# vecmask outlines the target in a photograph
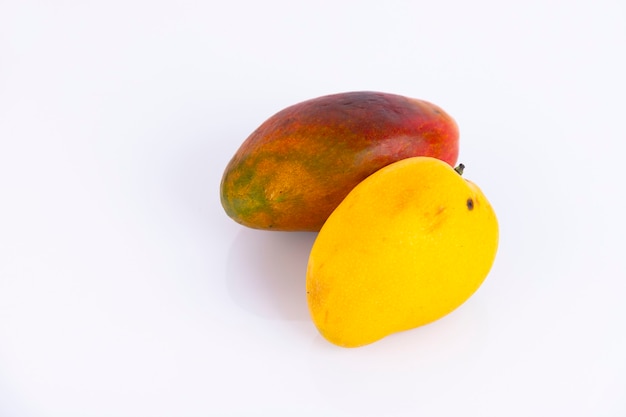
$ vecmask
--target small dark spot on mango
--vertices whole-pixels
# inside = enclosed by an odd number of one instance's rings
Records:
[[[467,207],[469,211],[473,210],[474,206],[474,202],[472,198],[468,198],[466,202]]]

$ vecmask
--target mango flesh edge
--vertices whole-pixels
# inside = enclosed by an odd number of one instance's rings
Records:
[[[321,334],[331,343],[344,347],[356,347],[370,344],[391,334],[415,328],[437,320],[459,307],[480,287],[492,267],[498,247],[498,222],[492,206],[477,185],[461,177],[456,171],[439,160],[425,157],[416,157],[400,161],[381,169],[356,186],[330,216],[315,240],[308,262],[306,283],[307,301],[313,321]]]
[[[438,106],[425,101],[387,93],[363,91],[334,94],[305,101],[286,108],[269,118],[246,139],[226,167],[221,183],[221,202],[227,214],[238,223],[257,229],[293,231],[319,231],[330,214],[356,185],[372,173],[393,162],[413,156],[428,156],[440,159],[453,166],[458,158],[459,134],[456,122]]]

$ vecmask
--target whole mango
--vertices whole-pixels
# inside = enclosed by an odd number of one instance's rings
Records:
[[[221,183],[221,202],[227,214],[238,223],[255,229],[294,231],[319,231],[330,214],[358,183],[381,168],[399,160],[416,156],[434,157],[454,166],[458,157],[459,135],[456,121],[439,107],[429,102],[388,93],[364,91],[341,93],[319,97],[287,107],[266,120],[245,140],[225,169]]]
[[[496,214],[489,201],[478,185],[462,177],[457,170],[434,158],[416,157],[396,162],[381,169],[357,185],[330,216],[317,236],[311,251],[307,268],[306,289],[308,305],[314,324],[327,340],[339,346],[356,347],[372,343],[389,335],[418,327],[439,319],[459,307],[480,287],[492,267],[498,247],[499,229]]]

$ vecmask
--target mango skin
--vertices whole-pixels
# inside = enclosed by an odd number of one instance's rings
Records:
[[[381,169],[357,185],[330,216],[317,236],[310,253],[306,279],[307,301],[313,322],[322,336],[335,345],[348,348],[368,345],[389,335],[425,325],[445,316],[467,301],[484,282],[494,262],[498,248],[499,228],[495,211],[478,185],[464,178],[448,165],[434,158],[416,157],[402,160]]]
[[[297,231],[319,231],[330,214],[356,185],[371,174],[383,167],[399,160],[416,156],[431,156],[455,166],[459,150],[459,133],[457,123],[439,107],[429,102],[388,93],[361,91],[327,95],[302,102],[283,109],[262,123],[242,144],[225,169],[221,183],[221,202],[225,211],[233,220],[247,227],[266,230]]]

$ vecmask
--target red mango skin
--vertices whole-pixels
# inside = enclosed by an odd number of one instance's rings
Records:
[[[366,177],[390,163],[413,156],[431,156],[442,160],[453,166],[457,163],[459,148],[459,132],[456,122],[438,106],[425,101],[387,93],[363,91],[334,94],[312,99],[287,107],[262,123],[242,144],[225,169],[221,183],[221,201],[225,211],[235,221],[250,228],[283,231],[318,231],[330,214],[353,188]]]

